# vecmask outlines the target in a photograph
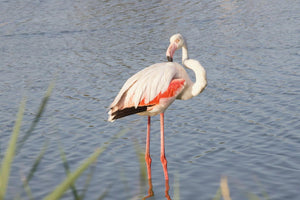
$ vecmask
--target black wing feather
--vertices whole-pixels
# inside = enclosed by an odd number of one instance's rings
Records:
[[[125,108],[121,110],[118,110],[114,112],[110,115],[112,115],[112,120],[114,120],[130,115],[142,112],[147,111],[147,108],[152,106],[154,105],[148,105],[146,106],[140,106],[136,108],[133,106],[134,107]]]

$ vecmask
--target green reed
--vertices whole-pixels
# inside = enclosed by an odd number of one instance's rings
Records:
[[[4,199],[6,192],[7,187],[9,180],[11,165],[14,158],[16,149],[16,145],[19,134],[24,112],[25,107],[26,99],[24,98],[21,103],[19,109],[16,120],[10,140],[5,154],[1,164],[0,177],[0,200]]]
[[[6,192],[9,181],[11,166],[15,156],[22,148],[27,139],[31,136],[32,133],[39,121],[45,109],[54,86],[54,81],[49,86],[45,95],[40,105],[37,113],[29,129],[25,133],[18,143],[19,134],[24,113],[26,101],[26,98],[23,99],[19,107],[19,110],[16,118],[15,123],[9,143],[4,156],[1,163],[0,174],[0,200],[4,199],[6,195]],[[59,199],[65,192],[65,191],[71,187],[73,191],[75,199],[83,199],[84,197],[92,176],[91,174],[87,177],[85,188],[80,196],[75,195],[76,191],[74,184],[77,178],[91,165],[96,161],[98,157],[108,146],[109,142],[105,143],[107,144],[101,147],[96,149],[94,153],[72,172],[70,172],[66,159],[62,150],[61,151],[61,155],[65,168],[67,175],[67,177],[51,192],[43,199],[48,200],[52,200]],[[47,148],[47,144],[46,142],[41,151],[38,155],[33,163],[28,175],[22,179],[24,189],[29,200],[30,199],[34,199],[29,184],[29,182],[32,178],[45,154]],[[110,142],[125,133],[123,132],[115,135],[110,141]],[[14,199],[21,199],[21,195],[20,192]],[[102,199],[103,193],[98,199]]]
[[[91,166],[109,145],[112,141],[119,138],[129,130],[125,129],[120,132],[112,137],[112,138],[99,148],[98,148],[73,171],[70,171],[70,169],[65,153],[60,146],[60,152],[61,158],[66,174],[66,178],[51,191],[49,193],[43,200],[52,200],[59,199],[69,188],[71,190],[74,200],[84,200],[87,191],[94,173],[95,167]],[[30,126],[21,139],[19,139],[19,135],[26,103],[26,97],[21,101],[11,136],[5,153],[2,159],[0,171],[0,200],[5,199],[7,187],[8,186],[12,163],[16,154],[20,152],[27,140],[32,134],[36,126],[39,122],[44,112],[54,87],[54,81],[49,86],[41,102],[37,112]],[[46,140],[44,145],[35,159],[31,167],[27,176],[22,176],[23,189],[28,199],[34,200],[34,196],[30,187],[29,183],[33,177],[45,155],[49,143]],[[137,141],[134,141],[136,153],[140,168],[140,188],[139,193],[142,194],[147,189],[147,173],[144,161],[144,154],[139,146]],[[229,189],[227,181],[227,177],[222,177],[221,180],[220,186],[212,200],[231,200]],[[81,194],[76,188],[75,183],[78,177],[90,167],[91,167],[85,181],[83,189],[81,189]],[[174,193],[173,200],[179,200],[180,198],[179,174],[176,172],[174,179]],[[258,196],[250,192],[246,192],[247,198],[249,200],[261,200]],[[106,197],[111,186],[110,184],[97,199],[102,200]],[[25,198],[21,190],[15,197],[16,200]],[[265,191],[262,191],[262,195],[265,200],[269,200],[270,199]],[[127,186],[128,183],[123,183]],[[136,199],[136,195],[133,199]]]

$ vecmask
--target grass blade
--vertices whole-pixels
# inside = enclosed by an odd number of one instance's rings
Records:
[[[70,173],[70,170],[66,157],[65,153],[61,147],[60,146],[60,151],[62,162],[63,160],[63,165],[65,169],[67,177]],[[70,186],[75,200],[79,200],[80,199],[78,195],[77,190],[74,184],[72,183]]]
[[[111,188],[111,186],[110,186],[96,199],[99,200],[103,200],[109,192],[109,188]]]
[[[76,180],[81,174],[83,172],[93,163],[94,163],[100,154],[104,151],[106,147],[100,147],[102,148],[98,148],[89,158],[84,161],[84,163],[79,166],[74,172],[70,173],[66,179],[60,184],[56,187],[54,191],[49,194],[44,200],[54,200],[59,199],[70,186],[72,184],[76,181]]]
[[[88,188],[92,179],[95,169],[94,165],[93,167],[92,165],[90,172],[87,177],[86,182],[85,180],[85,184],[79,199],[81,199],[81,200],[85,198],[85,195]]]
[[[45,200],[55,200],[60,198],[64,193],[76,180],[91,164],[95,162],[98,157],[108,146],[112,141],[119,138],[123,135],[128,131],[128,129],[124,129],[118,133],[111,138],[106,144],[96,150],[89,158],[84,161],[84,163],[79,166],[74,172],[69,174],[67,178],[52,191],[48,196],[43,199]]]
[[[221,187],[219,187],[213,199],[214,200],[221,200],[222,196],[221,189]]]
[[[39,107],[39,109],[34,119],[31,124],[30,128],[26,132],[25,134],[20,141],[18,145],[18,153],[22,147],[27,139],[28,139],[31,134],[39,121],[44,111],[50,96],[54,87],[54,81],[50,83],[42,101]]]
[[[147,170],[145,166],[145,155],[141,149],[141,148],[138,143],[138,141],[134,141],[134,145],[136,153],[139,163],[140,167],[139,166],[140,172],[140,185],[145,185],[147,181]]]
[[[4,157],[2,161],[0,175],[0,200],[4,199],[6,193],[6,189],[8,184],[10,174],[11,164],[14,158],[16,149],[16,145],[21,125],[23,117],[26,101],[25,97],[21,103],[19,109],[17,116],[17,117],[13,130],[11,138]]]
[[[26,180],[25,178],[23,181],[23,186],[25,191],[27,195],[30,200],[34,200],[32,193],[27,181]]]
[[[252,193],[248,193],[247,196],[249,200],[260,200],[260,198],[256,195]]]
[[[180,200],[180,186],[179,179],[178,175],[179,177],[178,173],[176,173],[174,179],[174,200]]]
[[[222,175],[220,184],[222,196],[224,200],[231,200],[229,187],[228,185],[227,176],[223,176]]]
[[[24,189],[29,199],[32,200],[34,199],[30,188],[29,186],[29,182],[33,176],[45,153],[47,148],[47,143],[45,143],[44,146],[39,154],[35,160],[35,161],[30,170],[29,173],[26,178],[22,178],[23,186]]]
[[[29,182],[33,176],[44,155],[46,151],[48,145],[47,144],[46,142],[43,148],[36,159],[29,173],[26,178],[26,182],[29,183]]]

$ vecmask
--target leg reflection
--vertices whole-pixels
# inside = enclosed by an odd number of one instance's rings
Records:
[[[143,198],[143,200],[147,199],[155,195],[154,194],[152,187],[152,179],[148,179],[149,188],[148,191],[148,195]],[[167,200],[171,200],[171,198],[169,194],[169,188],[170,190],[169,184],[169,180],[165,180],[165,196]]]
[[[152,179],[148,179],[149,188],[148,193],[149,194],[142,199],[144,200],[150,197],[154,196],[154,193],[152,189]]]
[[[169,180],[165,180],[165,196],[167,200],[171,200],[170,196],[169,195]]]

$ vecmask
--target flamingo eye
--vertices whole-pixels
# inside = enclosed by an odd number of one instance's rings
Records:
[[[176,39],[175,42],[175,43],[179,43],[180,41],[180,39]]]

